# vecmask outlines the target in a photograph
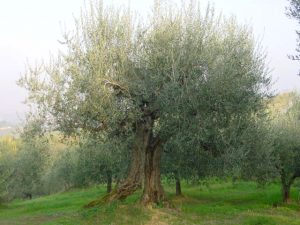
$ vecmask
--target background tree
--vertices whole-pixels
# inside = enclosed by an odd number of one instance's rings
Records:
[[[91,185],[106,184],[108,194],[112,189],[113,181],[118,183],[124,178],[128,165],[127,155],[125,154],[123,149],[127,147],[124,143],[117,143],[110,139],[110,142],[105,141],[105,137],[89,136],[83,134],[75,137],[67,138],[58,133],[52,133],[49,138],[50,152],[50,156],[47,162],[46,170],[44,172],[42,180],[45,187],[46,193],[55,193],[59,191],[65,191],[74,188],[79,188],[91,186]]]
[[[10,178],[13,169],[12,165],[13,165],[16,158],[17,153],[18,155],[19,145],[20,145],[19,141],[12,137],[6,136],[0,138],[0,203],[5,200],[8,200],[9,196],[9,188],[8,183],[7,183]]]
[[[14,159],[9,166],[10,173],[6,181],[7,189],[9,190],[9,194],[12,199],[17,197],[21,198],[25,197],[31,199],[35,195],[39,195],[43,194],[42,181],[42,176],[46,163],[49,153],[49,148],[47,138],[40,136],[41,126],[41,121],[35,120],[28,120],[22,131],[20,138],[20,142],[17,153]]]
[[[105,139],[97,137],[86,137],[77,149],[78,159],[76,171],[76,180],[77,186],[81,185],[85,185],[93,183],[106,183],[107,189],[107,193],[110,193],[112,190],[112,182],[114,181],[117,183],[126,176],[126,172],[128,165],[128,161],[126,153],[123,148],[128,148],[125,143],[120,143],[112,142],[105,141]]]
[[[67,191],[72,188],[79,187],[83,187],[88,184],[82,182],[79,186],[77,180],[77,174],[81,172],[76,169],[81,169],[76,166],[80,160],[76,151],[76,145],[70,145],[72,146],[67,146],[63,149],[56,155],[51,155],[51,159],[47,161],[47,165],[42,177],[43,186],[47,194],[55,193],[61,191]]]
[[[181,182],[183,180],[189,182],[198,182],[200,178],[208,177],[212,174],[209,168],[213,163],[213,158],[200,149],[196,146],[190,146],[188,147],[181,144],[185,141],[179,137],[175,136],[170,139],[166,144],[164,148],[164,152],[162,160],[162,174],[170,181],[175,181],[175,192],[178,196],[182,195]]]
[[[247,128],[246,132],[242,133],[241,143],[241,147],[244,153],[237,163],[237,167],[240,172],[240,177],[247,180],[253,180],[257,182],[260,186],[263,186],[277,178],[278,174],[274,162],[276,162],[276,157],[272,154],[274,153],[273,142],[272,129],[270,125],[271,121],[269,117],[265,117],[259,118]]]
[[[280,176],[282,188],[282,197],[284,202],[288,202],[290,198],[290,189],[296,178],[300,176],[300,149],[299,134],[300,130],[299,117],[299,97],[297,93],[292,100],[292,104],[287,108],[285,112],[279,113],[277,118],[274,121],[273,127],[274,143],[274,152],[277,159],[276,164],[277,169]]]

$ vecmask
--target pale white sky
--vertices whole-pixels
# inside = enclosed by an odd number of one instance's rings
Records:
[[[22,116],[26,108],[22,103],[27,93],[16,85],[16,81],[24,71],[26,61],[32,62],[48,57],[49,53],[55,53],[59,47],[58,41],[61,37],[62,31],[66,27],[67,30],[72,29],[73,23],[73,16],[79,15],[80,9],[84,4],[84,0],[0,0],[0,119],[15,120],[18,114]],[[300,67],[299,63],[292,61],[287,58],[287,54],[293,54],[296,46],[296,38],[295,29],[297,29],[297,22],[289,19],[285,15],[285,8],[288,4],[288,0],[211,0],[210,2],[215,4],[217,12],[222,11],[224,15],[235,15],[239,22],[252,25],[256,37],[262,40],[262,44],[267,51],[269,64],[272,69],[272,76],[276,82],[273,88],[280,92],[296,89],[300,89],[300,78],[297,74]],[[145,14],[150,9],[153,2],[152,0],[131,0],[131,6],[141,14]],[[127,4],[128,0],[106,0],[109,4],[113,3],[117,5],[123,4]],[[202,0],[201,3],[205,6],[209,0]],[[182,2],[179,0],[174,0],[174,2]]]

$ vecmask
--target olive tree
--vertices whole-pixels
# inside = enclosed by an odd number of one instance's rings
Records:
[[[164,6],[157,0],[148,20],[138,20],[129,9],[124,10],[104,9],[103,4],[93,6],[76,21],[77,28],[74,32],[64,36],[66,50],[48,64],[41,67],[30,68],[19,83],[29,91],[29,100],[44,118],[47,129],[56,129],[68,134],[83,132],[106,135],[108,139],[119,137],[126,141],[127,150],[132,154],[127,176],[115,191],[105,197],[107,201],[125,198],[143,185],[143,193],[141,199],[143,204],[157,203],[165,199],[160,177],[160,162],[164,145],[180,132],[184,131],[190,136],[192,141],[213,155],[222,150],[221,144],[211,139],[226,135],[227,124],[240,122],[250,115],[255,115],[262,107],[262,99],[265,95],[269,81],[263,55],[255,43],[251,30],[236,23],[234,19],[227,19],[216,15],[213,9],[209,7],[203,15],[199,5],[195,0],[178,8],[168,4]]]
[[[107,141],[101,137],[97,137],[86,137],[80,144],[77,149],[77,158],[76,168],[74,172],[75,176],[75,182],[77,186],[82,185],[86,185],[90,183],[105,183],[107,188],[107,193],[111,192],[113,188],[112,185],[114,180],[118,184],[123,177],[127,175],[123,173],[125,173],[127,169],[128,159],[126,150],[122,150],[127,147],[125,142],[117,143],[121,140],[111,140]]]
[[[16,138],[8,136],[5,136],[0,138],[0,204],[1,204],[3,200],[7,200],[12,196],[9,196],[11,193],[9,189],[8,181],[11,177],[13,169],[13,165],[15,160],[18,153],[20,143],[19,142]]]
[[[300,110],[299,105],[299,97],[297,93],[291,101],[292,105],[279,114],[278,117],[274,119],[273,126],[274,148],[274,153],[276,157],[276,166],[280,177],[282,189],[282,197],[284,202],[288,202],[290,199],[290,189],[296,178],[300,176],[300,142],[299,138],[300,128],[299,114]]]
[[[41,121],[29,119],[20,133],[19,142],[17,150],[9,164],[9,175],[5,181],[9,196],[12,198],[23,198],[25,197],[31,199],[35,195],[39,195],[44,194],[42,180],[43,171],[44,171],[49,152],[49,147],[47,138],[43,136],[40,136],[41,125]]]

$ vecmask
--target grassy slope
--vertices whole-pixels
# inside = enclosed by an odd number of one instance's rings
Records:
[[[102,187],[79,190],[49,196],[35,199],[30,201],[15,201],[0,209],[0,225],[38,225],[42,224],[47,225],[78,225],[93,224],[138,225],[142,224],[153,225],[163,225],[172,224],[176,225],[189,224],[240,224],[251,225],[274,224],[287,225],[300,224],[300,206],[295,203],[287,205],[277,205],[280,200],[280,187],[274,184],[262,189],[257,188],[256,184],[247,182],[240,182],[233,185],[230,183],[220,183],[214,182],[208,186],[200,186],[184,185],[183,190],[185,197],[175,197],[171,186],[166,186],[167,193],[172,204],[176,206],[176,209],[165,209],[161,208],[147,209],[141,207],[137,204],[140,193],[135,194],[123,202],[118,202],[92,209],[84,210],[81,206],[97,197],[104,195],[105,189]],[[295,200],[298,196],[297,189],[293,189],[292,195]]]

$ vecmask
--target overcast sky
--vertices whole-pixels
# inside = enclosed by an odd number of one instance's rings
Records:
[[[24,114],[25,108],[23,102],[27,93],[16,85],[16,81],[24,71],[25,65],[27,60],[32,63],[43,58],[47,58],[50,53],[55,53],[60,46],[57,40],[61,38],[62,30],[73,28],[73,17],[79,15],[80,9],[84,4],[84,0],[1,0],[0,5],[0,113],[0,119],[13,120]],[[272,70],[271,74],[275,82],[274,89],[280,92],[296,89],[300,89],[300,77],[296,75],[300,66],[297,62],[292,61],[287,58],[287,54],[293,54],[296,44],[296,38],[295,29],[297,29],[297,22],[289,19],[285,16],[285,8],[288,4],[287,0],[211,0],[218,12],[222,11],[224,15],[235,15],[240,23],[246,23],[252,26],[256,37],[262,40],[262,43],[268,54],[269,65]],[[151,7],[153,1],[149,0],[131,0],[131,6],[141,14],[145,14]],[[126,4],[128,0],[105,1],[117,5]],[[207,4],[208,0],[201,0],[203,5]],[[180,2],[180,0],[175,0],[175,2]]]

